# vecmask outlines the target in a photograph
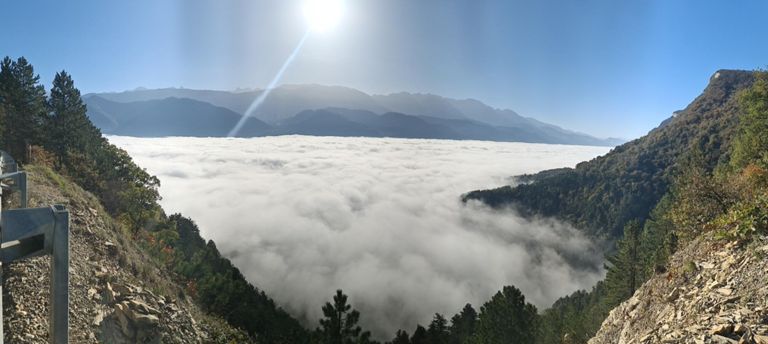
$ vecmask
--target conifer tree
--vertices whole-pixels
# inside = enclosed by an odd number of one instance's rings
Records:
[[[448,344],[449,339],[448,324],[446,319],[442,314],[436,313],[427,329],[428,339],[429,344]]]
[[[29,161],[28,146],[32,144],[40,144],[41,130],[45,113],[45,105],[46,97],[44,87],[39,84],[39,76],[35,74],[32,66],[24,57],[20,57],[16,61],[12,61],[9,57],[5,57],[0,64],[0,93],[2,97],[5,116],[5,120],[2,127],[3,131],[3,145],[16,160],[25,163]]]
[[[450,335],[450,344],[463,344],[474,334],[477,321],[477,312],[470,304],[466,304],[460,313],[453,316],[451,320],[451,325],[449,329]]]
[[[407,332],[402,330],[398,330],[396,333],[395,338],[389,343],[392,344],[411,344],[411,342],[409,336]]]
[[[47,131],[46,145],[57,158],[59,166],[65,159],[69,151],[84,152],[89,131],[94,129],[86,114],[86,108],[81,99],[79,90],[75,87],[71,76],[63,70],[55,75],[48,102],[49,116],[46,127]]]
[[[316,331],[322,343],[329,344],[349,344],[368,343],[370,340],[370,332],[365,332],[357,325],[360,315],[358,311],[351,308],[347,301],[347,295],[343,294],[342,290],[337,290],[336,294],[333,298],[333,303],[328,302],[322,309],[324,316],[320,321],[320,326]]]
[[[627,299],[633,295],[636,289],[642,281],[642,258],[640,254],[640,238],[642,227],[639,220],[631,220],[624,226],[624,237],[617,242],[617,253],[608,259],[609,264],[607,268],[606,282],[608,290],[608,296],[610,305],[615,305]]]
[[[677,235],[673,224],[668,215],[673,204],[674,200],[670,194],[666,194],[651,212],[648,221],[647,219],[640,238],[640,250],[643,261],[643,270],[642,274],[647,277],[654,273],[664,271],[668,258],[673,254],[676,249],[677,243]]]
[[[427,331],[423,326],[419,325],[417,325],[417,327],[412,336],[410,340],[411,344],[428,344],[428,336]]]
[[[506,286],[481,307],[476,332],[471,339],[471,343],[484,344],[496,344],[515,343],[530,344],[534,343],[538,332],[538,314],[535,306],[525,302],[525,297],[519,289],[511,286]]]

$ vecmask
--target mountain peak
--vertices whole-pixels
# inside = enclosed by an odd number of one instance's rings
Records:
[[[754,79],[754,72],[751,71],[739,70],[722,69],[715,72],[710,78],[707,89],[714,88],[720,88],[729,91],[735,88],[742,88],[746,85],[752,83]]]

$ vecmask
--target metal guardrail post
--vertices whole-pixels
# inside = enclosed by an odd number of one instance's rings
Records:
[[[13,184],[3,184],[3,189],[10,190],[19,192],[20,198],[20,207],[25,209],[28,205],[27,186],[27,177],[26,173],[21,171],[0,174],[0,182],[5,182],[3,181],[9,180],[13,181]]]
[[[0,265],[23,259],[46,255],[51,255],[50,318],[51,327],[50,336],[50,344],[63,344],[68,343],[69,259],[69,213],[63,205],[56,205],[44,208],[26,208],[27,203],[26,174],[17,170],[15,163],[7,153],[0,151],[0,209],[2,205],[2,191],[7,190],[14,190],[20,193],[22,209],[0,210]],[[0,344],[3,344],[3,336],[2,313],[0,313]],[[14,180],[12,185],[1,184],[6,180]],[[2,272],[0,268],[0,281],[2,281]],[[2,301],[0,297],[0,310],[2,310]],[[0,282],[0,293],[3,287]]]
[[[52,209],[55,224],[53,229],[52,248],[51,275],[51,342],[56,344],[63,343],[68,343],[68,307],[69,295],[68,291],[69,281],[69,213],[62,205],[54,205]]]

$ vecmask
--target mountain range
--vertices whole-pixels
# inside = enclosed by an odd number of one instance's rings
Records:
[[[286,85],[274,89],[258,109],[253,112],[238,136],[247,137],[300,134],[304,135],[458,139],[611,146],[623,143],[620,139],[601,139],[521,116],[511,110],[496,109],[474,99],[457,100],[430,94],[397,93],[386,95],[370,95],[348,87],[312,85]],[[263,90],[237,92],[175,88],[159,89],[139,89],[116,93],[97,93],[84,96],[90,119],[106,134],[153,137],[158,136],[226,136]]]

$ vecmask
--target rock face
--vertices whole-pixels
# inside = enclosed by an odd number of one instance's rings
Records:
[[[112,314],[100,312],[94,318],[93,324],[99,326],[102,342],[115,343],[160,343],[161,334],[160,321],[161,316],[166,320],[172,320],[184,316],[174,304],[162,296],[158,297],[149,291],[134,285],[111,284],[106,281],[101,295],[102,299],[113,306]],[[177,333],[188,338],[195,338],[202,339],[193,319],[189,318],[175,323],[168,324],[167,329],[185,329],[189,333]]]
[[[30,207],[59,203],[66,205],[70,213],[70,343],[193,343],[228,342],[234,337],[237,343],[248,337],[217,319],[204,315],[191,301],[167,271],[139,248],[129,233],[124,233],[104,211],[96,199],[73,184],[64,188],[48,178],[41,168],[29,166]],[[4,337],[7,343],[48,343],[48,311],[50,260],[47,256],[13,263],[4,268]]]
[[[655,276],[647,282],[628,300],[620,305],[611,312],[594,338],[588,344],[628,343],[768,343],[768,238],[758,238],[749,243],[729,242],[706,236],[694,241],[672,257],[669,272]]]

